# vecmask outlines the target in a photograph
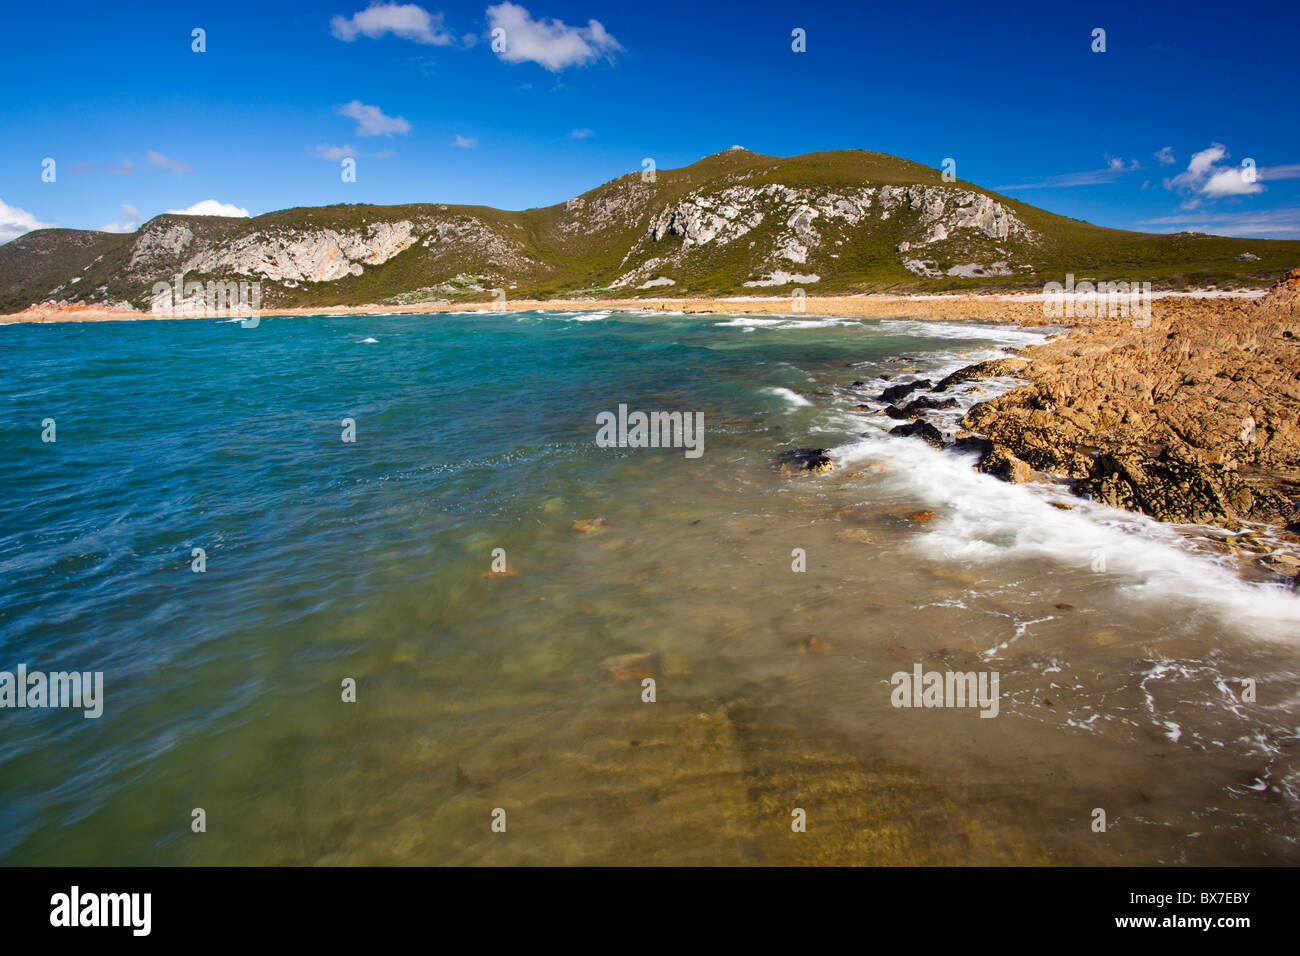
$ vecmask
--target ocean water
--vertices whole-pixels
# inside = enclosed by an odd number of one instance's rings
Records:
[[[1177,529],[1073,498],[1054,485],[1010,486],[974,472],[968,458],[888,435],[876,396],[886,384],[938,375],[1050,333],[962,323],[784,317],[510,312],[437,315],[268,318],[257,329],[203,319],[0,327],[0,671],[102,671],[103,716],[90,720],[74,709],[0,709],[0,864],[787,864],[1298,863],[1300,597],[1242,567],[1203,529]],[[598,447],[596,415],[619,408],[703,413],[705,449]],[[997,707],[894,707],[892,676],[921,670],[998,674]],[[829,448],[834,472],[789,478],[771,467],[779,451]],[[998,386],[975,382],[952,393],[965,408]],[[933,416],[951,434],[962,408]]]

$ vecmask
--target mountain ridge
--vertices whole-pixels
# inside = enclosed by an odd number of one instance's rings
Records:
[[[1073,273],[1080,279],[1149,281],[1157,288],[1204,286],[1259,287],[1300,260],[1300,241],[1243,239],[1188,233],[1148,234],[1099,227],[1038,208],[909,160],[865,150],[835,150],[777,158],[733,147],[676,170],[632,171],[559,204],[516,211],[438,203],[295,207],[245,219],[162,213],[128,234],[62,229],[34,230],[0,247],[0,311],[13,312],[44,303],[151,308],[154,285],[183,272],[187,281],[260,281],[264,308],[479,300],[498,288],[509,298],[634,297],[642,293],[694,296],[791,292],[800,287],[810,294],[1031,289]]]

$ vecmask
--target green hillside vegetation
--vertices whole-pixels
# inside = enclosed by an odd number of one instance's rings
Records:
[[[1034,233],[1033,239],[994,240],[968,228],[918,250],[941,273],[961,264],[1014,259],[1012,275],[917,275],[906,266],[899,246],[922,231],[920,212],[902,204],[893,216],[850,227],[845,221],[816,220],[822,242],[809,249],[807,262],[778,264],[791,273],[815,273],[821,281],[800,284],[810,294],[896,293],[1017,289],[1035,290],[1072,272],[1078,280],[1151,281],[1156,288],[1256,287],[1300,262],[1300,241],[1242,239],[1193,234],[1147,234],[1100,227],[1049,212],[964,181],[944,183],[939,170],[882,153],[843,149],[782,159],[733,148],[678,170],[657,170],[654,182],[644,182],[638,170],[558,205],[519,211],[428,203],[387,206],[351,204],[285,209],[249,219],[164,215],[125,235],[62,229],[38,230],[0,247],[0,311],[13,312],[42,301],[121,302],[144,306],[154,282],[168,281],[197,250],[253,240],[287,242],[307,230],[365,231],[376,224],[408,221],[470,231],[472,236],[432,241],[432,234],[362,273],[329,281],[277,282],[262,278],[263,306],[329,306],[445,300],[485,301],[493,288],[505,289],[508,298],[695,296],[786,293],[795,286],[745,286],[775,268],[770,252],[788,224],[770,213],[739,242],[699,244],[678,257],[684,239],[670,234],[653,243],[645,238],[656,217],[690,195],[709,197],[735,185],[841,192],[866,186],[930,186],[965,190],[995,199]],[[672,260],[665,272],[676,284],[645,290],[610,284],[652,259]],[[189,245],[173,250],[162,237],[181,226],[194,236]],[[201,275],[190,271],[186,280],[258,278],[250,275]]]

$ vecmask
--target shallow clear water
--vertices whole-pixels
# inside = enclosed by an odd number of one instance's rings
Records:
[[[0,861],[8,863],[1216,863],[1297,861],[1300,599],[1239,569],[1183,531],[1076,500],[1051,487],[1009,486],[975,473],[963,457],[885,435],[874,397],[884,384],[951,371],[1043,333],[957,323],[690,315],[493,313],[264,319],[258,329],[205,321],[5,326],[0,332],[0,669],[104,671],[104,716],[90,721],[74,710],[0,710]],[[595,415],[618,408],[704,412],[706,450],[597,448]],[[890,675],[922,669],[999,673],[999,710],[892,707]],[[777,451],[806,445],[833,449],[835,472],[790,479],[770,467]],[[57,420],[57,443],[40,441],[44,418]],[[193,547],[207,550],[206,572],[191,571]],[[791,832],[793,809],[807,812],[807,833]],[[191,832],[192,809],[206,811],[207,832]],[[654,676],[656,701],[643,703],[642,676]],[[341,441],[343,418],[356,420],[356,442]],[[491,832],[494,809],[506,810],[507,832]],[[357,681],[356,703],[341,700],[344,678]],[[505,549],[507,573],[492,572],[496,548]],[[1256,681],[1257,700],[1242,701],[1243,679]],[[1094,809],[1105,809],[1108,830],[1093,832]],[[792,571],[794,548],[806,552],[806,572]]]

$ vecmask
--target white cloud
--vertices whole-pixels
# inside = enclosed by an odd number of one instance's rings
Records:
[[[0,243],[4,243],[33,230],[54,227],[55,223],[46,223],[38,221],[35,216],[20,208],[7,205],[4,201],[0,199]]]
[[[1272,181],[1287,179],[1300,178],[1300,164],[1291,164],[1269,167],[1260,167],[1257,171],[1257,179]]]
[[[183,173],[192,172],[192,168],[178,160],[172,159],[154,150],[149,150],[146,154],[146,160],[153,166],[169,169],[178,173]]]
[[[479,145],[479,141],[473,137],[465,137],[459,134],[456,134],[452,144],[453,146],[463,148],[471,148]]]
[[[346,157],[355,157],[356,153],[350,145],[341,146],[332,146],[328,144],[319,144],[313,150],[314,154],[329,161],[337,161]]]
[[[355,41],[360,34],[376,40],[389,33],[401,38],[424,44],[444,46],[453,44],[454,38],[444,27],[442,13],[432,14],[416,4],[373,3],[368,8],[355,14],[350,18],[339,15],[331,19],[331,31],[336,38],[348,42]]]
[[[587,64],[603,57],[612,62],[614,53],[624,49],[599,21],[590,18],[586,27],[571,27],[561,21],[545,17],[534,20],[525,7],[506,1],[486,8],[490,30],[504,30],[504,47],[496,54],[503,60],[511,63],[534,62],[555,73],[570,66]]]
[[[1170,165],[1176,163],[1176,159],[1171,146],[1164,146],[1152,156],[1162,165]]]
[[[121,207],[122,220],[108,223],[99,227],[99,232],[123,233],[136,231],[141,223],[142,215],[136,207],[124,203]]]
[[[1248,178],[1244,167],[1222,166],[1216,164],[1230,156],[1225,145],[1220,143],[1213,143],[1208,148],[1194,153],[1185,171],[1163,182],[1166,189],[1208,197],[1236,196],[1256,194],[1264,191],[1264,187],[1258,183],[1258,175]],[[1194,208],[1195,200],[1183,204],[1183,209]]]
[[[584,139],[589,138],[595,135],[593,130],[586,128],[582,128],[578,129],[575,129],[571,132],[570,136],[575,139]]]
[[[1257,181],[1246,179],[1244,168],[1239,167],[1218,170],[1208,177],[1200,191],[1206,196],[1212,197],[1238,195],[1248,195],[1264,191],[1264,187],[1259,185]]]
[[[168,209],[167,213],[172,214],[235,217],[250,217],[250,213],[245,209],[229,204],[221,203],[213,199],[206,199],[184,209]]]
[[[1188,167],[1188,172],[1197,175],[1201,175],[1210,169],[1215,163],[1228,156],[1226,148],[1223,144],[1213,143],[1207,149],[1194,153]]]
[[[391,137],[395,133],[404,134],[410,131],[411,127],[408,121],[401,117],[392,117],[385,115],[379,107],[362,103],[357,99],[335,109],[342,115],[357,121],[356,135],[370,137],[383,135]]]

